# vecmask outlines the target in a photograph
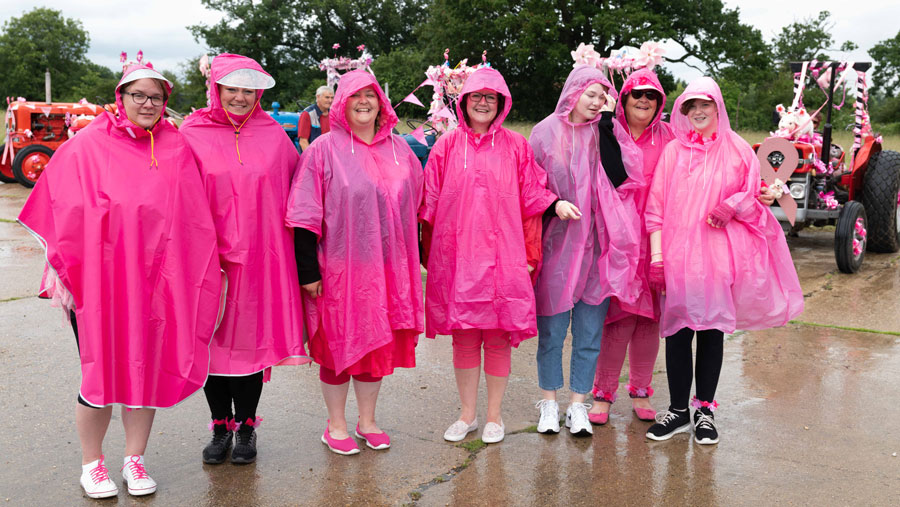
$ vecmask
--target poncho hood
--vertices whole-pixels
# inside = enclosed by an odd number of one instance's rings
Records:
[[[500,129],[512,106],[512,99],[507,85],[503,77],[498,70],[488,67],[484,67],[477,70],[467,78],[456,103],[457,117],[460,120],[459,127],[468,134],[474,135],[475,133],[465,121],[462,106],[464,95],[484,89],[489,89],[504,96],[504,109],[498,112],[487,133],[489,135],[493,134]]]
[[[732,131],[720,88],[711,77],[701,77],[690,83],[676,101],[673,107],[671,123],[674,129],[676,138],[683,144],[697,149],[706,150],[720,143],[723,138],[731,137]],[[699,94],[707,96],[716,103],[718,115],[717,131],[713,139],[704,141],[694,129],[686,115],[682,114],[680,110],[686,99]]]
[[[115,92],[115,103],[117,107],[117,114],[113,116],[110,112],[111,122],[116,128],[126,130],[132,138],[138,138],[148,136],[150,131],[156,131],[165,115],[165,110],[168,100],[163,105],[162,113],[159,120],[152,128],[148,130],[137,125],[127,118],[122,95],[122,90],[123,86],[136,80],[144,78],[157,79],[162,81],[166,89],[166,93],[170,95],[173,88],[171,83],[161,74],[156,71],[150,66],[142,64],[128,66],[116,87]],[[136,77],[134,73],[138,73],[144,77]]]
[[[210,67],[210,76],[207,82],[210,104],[207,108],[201,109],[198,113],[205,114],[213,121],[228,125],[235,122],[239,125],[247,119],[247,115],[226,114],[219,94],[217,82],[234,71],[242,69],[250,69],[271,77],[254,59],[236,54],[223,53],[214,58]],[[263,94],[263,89],[256,89],[257,103],[249,114],[251,118],[248,122],[263,121],[267,123],[277,123],[257,105]]]
[[[607,93],[617,100],[618,94],[601,70],[585,65],[577,67],[571,71],[564,85],[554,113],[563,122],[570,125],[576,125],[569,120],[569,116],[581,96],[587,88],[596,83],[603,85],[607,89]],[[597,122],[602,118],[599,113],[595,118],[588,122],[592,124]]]
[[[374,75],[362,69],[345,73],[341,76],[329,114],[332,128],[336,127],[348,133],[361,142],[364,142],[353,134],[345,115],[348,100],[355,93],[367,87],[371,86],[378,97],[380,110],[377,131],[372,141],[371,146],[391,136],[392,130],[400,121]]]
[[[641,69],[632,73],[625,81],[619,95],[624,98],[616,104],[616,116],[621,125],[630,132],[624,109],[625,96],[629,94],[637,86],[645,87],[650,86],[658,92],[661,96],[655,116],[645,130],[643,135],[650,132],[660,124],[667,100],[665,93],[657,76],[652,70],[646,69]]]

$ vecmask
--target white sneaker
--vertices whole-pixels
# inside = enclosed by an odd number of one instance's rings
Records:
[[[482,441],[487,444],[501,442],[505,436],[505,426],[501,420],[500,424],[489,422],[486,424],[481,437]]]
[[[82,474],[80,478],[80,482],[86,494],[91,498],[106,498],[116,496],[118,492],[117,486],[109,477],[108,470],[103,463],[105,458],[102,455],[101,458],[90,463],[82,465]]]
[[[560,431],[559,418],[559,408],[558,403],[554,400],[542,399],[536,403],[535,407],[540,409],[540,416],[537,428],[537,432],[544,434],[555,434]]]
[[[157,484],[147,473],[144,467],[144,460],[142,455],[133,455],[124,457],[124,464],[122,470],[123,479],[128,490],[129,494],[136,496],[148,495],[154,493],[157,488]]]
[[[445,432],[443,438],[448,441],[455,442],[463,440],[467,434],[477,429],[478,425],[477,416],[470,425],[461,420],[458,420],[451,425]]]
[[[583,436],[592,435],[593,431],[588,416],[588,409],[592,406],[587,403],[573,403],[567,408],[565,426],[570,429],[570,433],[574,435]]]

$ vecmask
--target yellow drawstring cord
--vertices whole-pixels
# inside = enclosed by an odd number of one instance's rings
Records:
[[[152,169],[153,165],[156,165],[157,169],[159,168],[158,160],[155,158],[154,145],[154,137],[152,131],[153,130],[148,130],[149,133],[151,138],[151,162],[150,166]]]
[[[256,102],[247,115],[247,116],[240,125],[241,126],[236,126],[234,121],[230,117],[227,110],[223,107],[226,116],[234,129],[235,139],[235,145],[238,158],[240,164],[243,165],[239,149],[239,145],[238,141],[239,135],[240,130],[249,119],[256,108],[259,104],[259,97]]]

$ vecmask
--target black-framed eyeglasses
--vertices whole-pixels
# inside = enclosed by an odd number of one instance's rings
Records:
[[[130,95],[135,103],[139,105],[142,105],[146,103],[148,99],[150,100],[152,105],[158,107],[163,105],[166,99],[162,96],[149,96],[139,92],[123,92],[123,95]]]
[[[640,90],[631,90],[629,93],[630,96],[636,100],[638,100],[645,96],[648,100],[655,101],[659,101],[660,95],[656,90],[646,89],[642,89]]]
[[[477,104],[483,100],[489,104],[493,104],[497,102],[498,96],[494,94],[483,94],[475,92],[476,93],[470,93],[469,96],[470,100],[475,104]]]

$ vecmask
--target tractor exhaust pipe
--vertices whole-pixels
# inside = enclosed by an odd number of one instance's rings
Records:
[[[49,68],[45,71],[45,101],[47,104],[51,104],[51,76]]]

